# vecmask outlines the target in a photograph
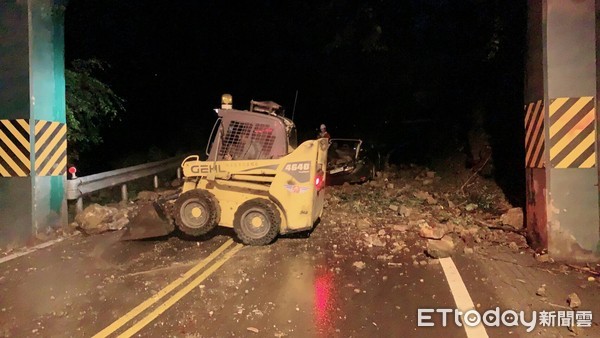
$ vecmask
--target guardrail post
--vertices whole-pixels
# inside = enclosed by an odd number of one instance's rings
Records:
[[[181,179],[181,167],[180,167],[178,168],[177,169],[177,179]]]
[[[121,196],[122,202],[128,202],[128,191],[127,186],[126,184],[122,184],[121,189]]]
[[[83,211],[83,196],[92,192],[111,187],[121,185],[121,196],[123,202],[129,202],[128,189],[126,183],[143,177],[153,176],[154,185],[157,190],[159,182],[157,173],[176,168],[181,162],[181,158],[173,158],[171,159],[154,162],[92,175],[77,178],[66,181],[67,186],[66,192],[68,201],[76,201],[76,213]],[[0,195],[2,192],[2,186],[0,183]],[[2,207],[0,204],[0,211],[2,211]],[[5,215],[0,212],[1,217]]]
[[[83,211],[83,197],[78,197],[76,201],[76,214],[78,214]]]

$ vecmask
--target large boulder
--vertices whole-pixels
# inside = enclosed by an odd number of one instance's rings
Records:
[[[510,208],[506,213],[501,216],[501,221],[503,225],[507,225],[512,227],[516,229],[522,229],[524,224],[524,219],[523,210],[520,208]]]
[[[434,258],[442,258],[449,257],[454,253],[455,245],[453,239],[449,236],[445,236],[439,240],[435,240],[429,239],[427,243],[427,254]]]
[[[110,221],[106,223],[106,227],[105,225],[106,230],[118,230],[123,229],[128,223],[129,225],[129,219],[128,215],[129,213],[127,208],[123,209],[119,209],[116,214],[112,217]]]
[[[437,227],[433,228],[427,223],[423,223],[419,225],[420,229],[419,230],[419,235],[424,238],[437,240],[441,239],[445,236],[446,232],[446,230],[442,227]]]
[[[118,230],[123,228],[129,222],[127,209],[122,209],[120,210],[114,207],[103,206],[98,204],[91,204],[75,217],[75,222],[82,231],[88,234],[95,234],[104,232],[110,230]]]

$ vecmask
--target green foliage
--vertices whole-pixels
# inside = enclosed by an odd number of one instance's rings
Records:
[[[101,128],[110,125],[124,109],[123,105],[124,101],[107,85],[93,75],[104,70],[109,66],[98,60],[92,59],[90,60],[77,60],[72,63],[71,69],[65,69],[66,93],[66,117],[68,129],[67,138],[69,146],[69,159],[74,160],[78,159],[80,153],[87,150],[103,141],[101,135]]]

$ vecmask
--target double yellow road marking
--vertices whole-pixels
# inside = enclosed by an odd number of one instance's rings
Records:
[[[94,336],[93,338],[107,337],[112,334],[175,289],[192,277],[226,250],[233,244],[233,240],[230,239],[222,245],[205,259],[184,274],[179,278],[117,320]],[[134,335],[168,309],[188,293],[198,286],[203,281],[221,266],[244,246],[241,244],[237,244],[222,257],[209,267],[201,274],[180,290],[141,319],[117,337],[130,337]]]

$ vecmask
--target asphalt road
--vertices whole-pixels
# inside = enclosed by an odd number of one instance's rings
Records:
[[[225,337],[229,336],[258,337],[486,337],[480,331],[469,334],[450,320],[444,328],[440,316],[433,316],[434,327],[418,327],[417,312],[424,308],[455,308],[468,299],[448,277],[448,273],[439,261],[425,259],[421,245],[407,237],[407,247],[391,257],[382,259],[382,255],[390,252],[389,248],[358,246],[355,234],[344,228],[319,226],[309,235],[279,238],[273,245],[262,247],[246,247],[236,242],[233,231],[221,228],[209,237],[196,240],[174,236],[155,240],[120,242],[118,232],[88,237],[78,236],[7,262],[0,264],[0,336],[11,337]],[[473,303],[493,307],[494,283],[470,283],[477,291]],[[494,337],[519,337],[518,332],[507,328],[497,328],[484,334]]]

